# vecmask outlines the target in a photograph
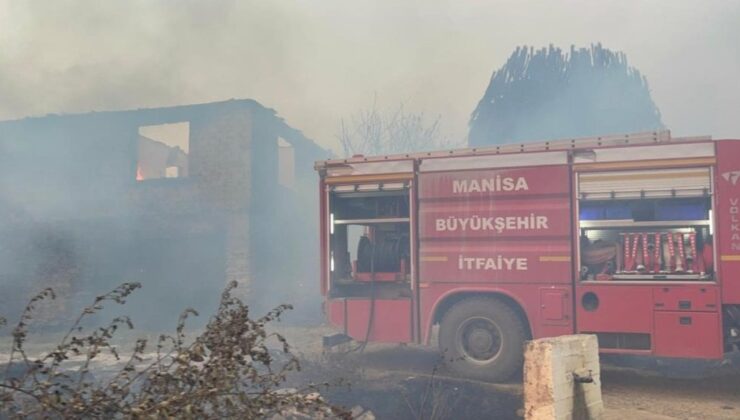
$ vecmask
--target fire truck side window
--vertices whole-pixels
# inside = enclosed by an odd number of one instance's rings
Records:
[[[330,196],[330,270],[331,292],[333,296],[368,296],[372,293],[380,293],[386,297],[403,296],[410,294],[410,262],[409,193],[407,188],[397,191],[368,191],[332,192]]]
[[[581,281],[632,280],[712,280],[714,276],[714,243],[712,225],[712,205],[709,169],[698,168],[690,170],[672,170],[633,172],[617,172],[580,175],[579,206],[579,238]]]

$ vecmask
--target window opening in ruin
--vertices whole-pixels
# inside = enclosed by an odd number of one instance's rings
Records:
[[[287,188],[293,188],[295,183],[295,153],[292,144],[280,137],[278,137],[278,180],[280,185]]]
[[[138,127],[138,149],[136,175],[136,181],[169,178],[184,178],[188,176],[189,168],[190,125],[188,121],[176,123],[145,126]]]

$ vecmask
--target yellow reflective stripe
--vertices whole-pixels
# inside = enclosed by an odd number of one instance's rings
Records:
[[[540,262],[569,262],[571,261],[571,257],[569,256],[540,256],[539,259]]]
[[[327,177],[324,178],[326,184],[355,183],[366,183],[386,181],[399,181],[410,180],[413,178],[413,174],[395,173],[391,174],[381,174],[359,175],[350,175]]]

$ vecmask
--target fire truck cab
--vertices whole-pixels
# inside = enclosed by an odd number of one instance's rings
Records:
[[[740,338],[740,140],[713,140],[707,137],[672,138],[669,131],[390,156],[358,157],[316,162],[320,183],[321,290],[329,323],[359,342],[430,343],[437,328],[437,343],[454,370],[463,375],[491,380],[503,380],[521,367],[523,342],[528,339],[577,333],[597,334],[601,351],[675,358],[721,359],[725,353],[736,349]]]

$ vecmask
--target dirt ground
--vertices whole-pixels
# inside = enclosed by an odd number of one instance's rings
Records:
[[[647,371],[640,371],[607,365],[602,372],[602,391],[608,419],[621,420],[627,417],[644,419],[740,419],[740,375],[736,373],[729,375],[711,375],[707,377],[686,379],[676,378],[668,378],[658,373]]]
[[[462,418],[521,419],[522,399],[521,378],[514,378],[509,383],[494,384],[460,378],[447,371],[433,347],[370,344],[362,352],[354,342],[329,354],[322,353],[321,337],[333,331],[326,327],[281,327],[276,330],[287,337],[303,364],[303,370],[285,386],[301,387],[309,382],[331,384],[321,392],[330,401],[350,408],[358,405],[371,410],[380,419],[455,419]],[[704,369],[667,366],[631,365],[623,360],[602,360],[602,391],[607,420],[648,419],[740,419],[740,367],[727,366]],[[57,337],[44,335],[32,337],[31,354],[50,348],[45,343],[53,343]],[[112,371],[121,363],[108,356],[102,356],[98,366],[101,371]],[[7,357],[8,337],[0,337],[0,365]],[[121,336],[122,350],[133,341]]]
[[[303,350],[302,356],[311,367],[314,363],[322,370],[325,378],[344,376],[352,385],[353,391],[341,392],[336,390],[327,394],[338,403],[359,404],[376,412],[379,418],[429,418],[429,412],[420,417],[423,394],[428,394],[426,405],[432,410],[429,400],[442,399],[444,407],[437,407],[436,418],[478,418],[511,419],[521,418],[522,397],[521,378],[516,378],[506,384],[492,384],[458,378],[446,371],[434,349],[412,346],[384,345],[368,345],[363,352],[335,353],[321,358],[320,337],[331,330],[317,329],[289,329],[282,331],[292,342]],[[627,360],[602,360],[602,393],[606,411],[605,420],[648,419],[740,419],[740,369],[731,366],[700,369],[695,366],[633,366]]]

